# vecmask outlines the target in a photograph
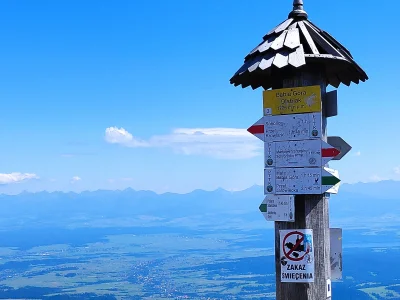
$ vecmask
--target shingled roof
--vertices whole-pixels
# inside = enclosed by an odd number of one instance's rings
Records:
[[[307,14],[303,8],[303,0],[294,0],[293,5],[293,9],[290,13],[287,20],[280,24],[265,35],[262,42],[247,55],[243,65],[229,81],[236,86],[242,85],[242,89],[250,86],[254,89],[262,86],[266,90],[272,87],[278,78],[282,78],[282,75],[288,72],[308,66],[315,66],[316,64],[324,67],[327,83],[337,88],[342,83],[349,86],[351,82],[358,84],[360,80],[364,82],[368,79],[367,75],[362,69],[354,60],[350,52],[327,32],[320,29],[309,20]]]

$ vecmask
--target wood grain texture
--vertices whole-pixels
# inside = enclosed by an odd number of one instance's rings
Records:
[[[281,23],[277,26],[275,27],[266,34],[263,38],[265,41],[270,36],[274,34],[278,33],[284,30],[292,23],[293,19],[291,18],[289,18]]]
[[[268,38],[268,37],[274,33],[275,33],[275,30],[286,22],[286,20],[284,21],[278,25],[276,26],[267,33],[263,38],[264,40]]]
[[[263,44],[259,46],[257,50],[258,50],[259,53],[262,53],[268,50],[272,44],[275,39],[275,38],[276,37],[272,36],[268,38]]]
[[[267,69],[271,67],[275,57],[276,56],[272,53],[268,54],[270,55],[264,57],[259,66],[260,69],[263,70]]]
[[[330,242],[329,219],[329,198],[326,193],[321,195],[297,195],[295,198],[295,222],[275,222],[275,253],[276,275],[276,300],[316,300],[331,299],[331,297],[327,298],[327,293],[326,289],[327,279],[331,279],[330,260]],[[286,229],[313,229],[314,254],[315,262],[315,272],[314,283],[281,283],[281,277],[280,250],[280,239],[279,230],[284,230]],[[326,101],[326,86],[325,79],[322,72],[308,69],[309,70],[299,72],[293,77],[282,80],[281,84],[273,87],[274,89],[288,87],[316,85],[321,85],[322,101]],[[327,140],[326,124],[327,124],[325,116],[323,119],[323,141]]]
[[[260,59],[253,63],[248,69],[249,72],[252,72],[257,69],[259,65],[262,58],[260,58]]]
[[[263,52],[267,51],[270,47],[273,41],[275,40],[276,36],[270,36],[270,37],[262,42],[249,53],[245,58],[245,60],[249,59],[251,57]]]
[[[250,51],[249,54],[245,57],[245,61],[247,59],[255,53],[258,49],[265,41],[263,41]]]
[[[342,50],[343,52],[347,53],[350,58],[353,59],[353,58],[349,50],[346,48],[339,42],[334,38],[326,31],[321,30],[320,33],[323,37],[338,49]],[[311,22],[308,23],[312,24]]]
[[[270,49],[278,50],[282,48],[283,47],[287,32],[289,32],[286,30],[282,32],[281,35],[276,38],[270,47],[272,48]]]
[[[314,28],[314,30],[318,32],[319,34],[322,30],[321,29],[308,19],[305,21]]]
[[[357,84],[361,81],[364,82],[368,80],[368,76],[360,66],[356,63],[348,50],[327,32],[320,29],[307,19],[301,18],[292,19],[291,17],[274,28],[263,38],[263,42],[259,43],[245,58],[244,63],[229,81],[236,86],[240,85],[244,88],[250,86],[254,89],[260,87],[271,87],[278,84],[275,82],[285,74],[293,73],[298,71],[296,69],[318,65],[324,66],[326,79],[328,83],[335,87],[339,86],[341,83],[348,85],[352,82]],[[300,52],[304,53],[303,57]]]
[[[277,33],[279,33],[287,29],[290,24],[291,24],[293,20],[294,19],[290,18],[288,19],[282,23],[276,28],[274,32]]]
[[[290,29],[297,28],[298,24],[298,22],[295,22],[289,26],[288,29],[289,30]]]
[[[319,54],[319,51],[314,42],[307,29],[302,21],[301,21],[299,22],[298,23],[299,27],[301,31],[307,42],[307,43],[311,50],[313,54]]]
[[[301,44],[295,51],[289,54],[289,58],[288,63],[293,66],[297,68],[301,66],[306,64],[304,52],[303,47]]]
[[[288,29],[285,40],[284,45],[285,46],[291,49],[293,49],[299,46],[300,46],[300,37],[298,28],[291,28],[293,29]]]
[[[284,67],[288,65],[289,53],[286,49],[285,51],[281,51],[281,52],[276,54],[273,63],[276,67],[280,68]]]
[[[302,22],[306,27],[310,35],[314,41],[316,43],[329,54],[333,55],[334,56],[343,57],[343,55],[332,45],[315,30],[315,28],[306,21]]]
[[[262,58],[256,56],[256,57],[251,58],[246,61],[245,62],[240,69],[236,72],[235,76],[241,76],[249,71],[247,70],[256,63],[261,61]]]

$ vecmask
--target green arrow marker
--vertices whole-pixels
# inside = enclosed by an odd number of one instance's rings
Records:
[[[336,194],[338,191],[338,184],[342,181],[338,178],[339,176],[338,172],[332,169],[324,167],[322,171],[321,182],[322,188],[321,192],[323,193],[328,191],[329,189],[331,194],[332,193]],[[337,185],[337,188],[332,190],[330,189]]]
[[[331,175],[332,176],[322,176],[322,185],[329,185],[333,186],[340,182],[341,181],[340,179],[336,177]]]
[[[267,204],[263,204],[263,203],[259,206],[259,210],[264,213],[268,212],[267,211]]]

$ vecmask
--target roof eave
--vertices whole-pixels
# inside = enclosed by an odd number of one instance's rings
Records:
[[[348,86],[352,83],[359,84],[360,81],[364,82],[369,79],[366,73],[357,65],[344,58],[326,54],[315,55],[307,54],[305,56],[306,64],[296,68],[290,65],[280,68],[273,66],[267,69],[263,70],[258,67],[253,69],[245,68],[248,63],[246,63],[238,70],[243,69],[239,74],[238,72],[230,79],[230,83],[236,86],[241,86],[244,88],[250,86],[254,89],[261,87],[265,89],[271,88],[277,84],[277,78],[282,78],[291,74],[307,68],[314,67],[322,68],[325,74],[327,83],[337,88],[342,83]],[[262,58],[258,58],[258,60],[262,60]]]

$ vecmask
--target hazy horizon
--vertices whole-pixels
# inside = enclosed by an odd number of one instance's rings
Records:
[[[109,191],[122,191],[126,190],[141,191],[146,191],[153,192],[158,195],[169,194],[169,193],[181,195],[188,194],[200,190],[200,191],[213,192],[219,190],[223,190],[229,192],[239,192],[247,190],[256,187],[263,188],[263,184],[254,184],[243,189],[233,190],[226,189],[222,187],[218,187],[214,189],[205,189],[199,188],[191,190],[187,192],[169,191],[162,192],[158,192],[154,190],[148,189],[136,189],[132,187],[128,186],[124,188],[116,189],[109,189],[103,188],[82,190],[78,191],[68,190],[64,191],[60,190],[45,190],[31,191],[27,190],[19,191],[15,193],[11,193],[1,192],[1,184],[0,187],[0,195],[17,195],[25,193],[40,193],[45,192],[52,193],[56,192],[63,193],[71,193],[78,194],[86,192]],[[400,183],[400,180],[381,180],[379,181],[365,182],[345,183],[341,183],[339,189],[339,193],[341,188],[348,186],[371,184],[371,185],[388,182]]]
[[[275,264],[287,264],[287,271],[299,271],[291,261],[324,259],[324,272],[332,263],[343,269],[343,279],[332,284],[332,300],[365,300],[400,299],[400,275],[395,271],[400,262],[400,157],[397,152],[400,103],[397,92],[400,63],[397,55],[398,1],[334,1],[253,0],[248,4],[240,0],[167,1],[163,0],[136,1],[60,0],[56,1],[2,0],[0,4],[0,102],[0,299],[97,299],[101,300],[190,299],[275,299]],[[313,229],[312,238],[292,232],[283,237],[273,229],[278,227],[296,230]],[[322,286],[329,278],[320,276],[321,260],[314,277]],[[341,238],[333,234],[331,244],[327,233],[334,228],[343,229]],[[293,197],[287,193],[314,193],[315,197]],[[333,244],[331,255],[320,248]],[[295,223],[278,224],[270,220],[287,220]],[[352,149],[346,146],[335,137],[341,137]],[[317,64],[326,64],[325,69],[314,68]],[[242,86],[234,80],[243,77]]]

